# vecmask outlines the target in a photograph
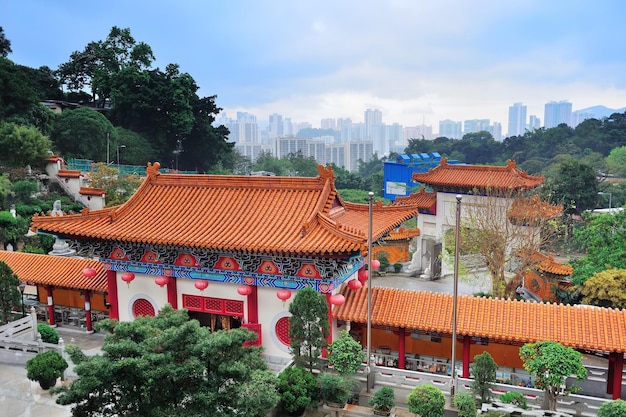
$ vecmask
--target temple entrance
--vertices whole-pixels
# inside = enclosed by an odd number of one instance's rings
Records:
[[[190,319],[194,319],[198,320],[201,326],[208,327],[213,331],[222,330],[228,330],[237,328],[241,327],[242,317],[231,316],[218,314],[206,313],[199,312],[193,311],[189,311],[189,315]]]
[[[209,327],[212,331],[223,330],[228,330],[241,327],[243,317],[244,307],[244,301],[219,298],[198,296],[196,295],[183,294],[183,307],[189,311],[190,318],[197,319],[202,326]]]

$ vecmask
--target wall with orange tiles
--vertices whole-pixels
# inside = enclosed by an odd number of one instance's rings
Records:
[[[85,300],[80,295],[80,291],[76,290],[60,289],[53,289],[53,301],[56,306],[63,306],[84,309],[85,305]],[[101,311],[109,311],[105,306],[103,294],[95,294],[91,293],[91,309]],[[38,287],[38,298],[40,303],[47,305],[47,290]]]

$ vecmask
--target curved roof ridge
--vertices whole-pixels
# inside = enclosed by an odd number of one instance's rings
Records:
[[[320,164],[317,168],[319,173],[319,175],[315,178],[323,184],[323,188],[315,208],[310,214],[303,224],[300,232],[304,235],[313,227],[319,216],[323,213],[329,213],[332,203],[337,192],[334,186],[334,174],[330,165],[326,168]]]

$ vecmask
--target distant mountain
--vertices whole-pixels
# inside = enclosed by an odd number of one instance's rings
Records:
[[[589,114],[593,115],[593,118],[600,119],[607,117],[614,113],[622,113],[626,112],[626,107],[618,109],[612,109],[602,105],[594,106],[578,110],[572,112],[574,116],[581,114]]]

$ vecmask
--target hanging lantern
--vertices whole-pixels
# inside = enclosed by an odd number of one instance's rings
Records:
[[[94,278],[97,274],[97,270],[91,267],[90,267],[83,269],[83,275],[87,278]]]
[[[279,289],[276,294],[279,299],[283,301],[283,303],[291,297],[291,291],[287,289]]]
[[[356,279],[348,281],[348,288],[352,290],[357,290],[361,288],[362,288],[363,284],[360,280]]]
[[[121,279],[128,284],[128,287],[135,278],[135,274],[130,272],[127,272],[122,274]]]
[[[251,286],[245,285],[240,285],[237,289],[237,291],[240,295],[245,296],[247,296],[251,294],[253,290]],[[281,297],[279,296],[278,296],[279,298]]]
[[[204,290],[208,287],[209,284],[208,281],[202,280],[196,280],[194,284],[195,287],[202,292]]]
[[[160,276],[156,278],[155,279],[155,283],[161,287],[162,287],[168,284],[169,280],[169,278],[165,276]]]
[[[368,278],[368,271],[364,270],[365,269],[360,269],[358,272],[358,280],[362,285],[363,286],[367,280]]]
[[[371,261],[372,269],[376,269],[380,268],[380,264],[379,260],[374,259],[374,260]]]
[[[345,297],[341,294],[335,294],[330,297],[330,302],[332,305],[336,305],[338,306],[344,304],[345,300]]]

